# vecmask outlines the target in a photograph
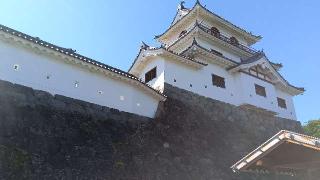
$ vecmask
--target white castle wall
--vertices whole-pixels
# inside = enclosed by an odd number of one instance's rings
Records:
[[[130,84],[123,81],[113,79],[99,72],[89,70],[74,64],[70,64],[63,60],[55,57],[37,53],[29,49],[13,44],[2,41],[0,41],[0,79],[27,86],[31,87],[38,90],[43,90],[54,94],[58,94],[73,98],[82,100],[132,113],[150,117],[154,117],[159,101],[149,94],[138,88]],[[16,71],[13,65],[18,65],[19,67]],[[76,82],[78,83],[78,87],[74,87]]]
[[[210,64],[202,69],[198,70],[193,68],[170,61],[166,61],[165,82],[177,87],[191,91],[204,96],[219,100],[225,102],[233,104],[239,104],[239,97],[237,97],[236,88],[234,78],[223,69],[216,65]],[[220,88],[212,85],[212,74],[215,74],[225,78],[226,89]],[[175,78],[176,82],[173,82]]]
[[[237,78],[240,85],[239,92],[241,92],[241,100],[245,105],[245,103],[257,106],[257,107],[261,107],[271,111],[276,112],[280,115],[277,116],[290,119],[296,119],[295,109],[293,104],[293,100],[291,95],[276,88],[274,85],[246,74],[244,73],[237,73]],[[256,94],[254,84],[257,84],[262,86],[265,87],[266,91],[267,97],[260,96]],[[286,100],[287,109],[281,108],[278,105],[277,101],[277,97],[279,97]]]
[[[164,81],[176,87],[180,88],[211,98],[224,102],[239,106],[240,105],[250,104],[260,108],[266,109],[278,113],[279,117],[296,120],[296,117],[293,103],[292,96],[280,90],[276,89],[274,85],[251,76],[244,73],[240,73],[232,74],[223,68],[215,64],[211,64],[201,69],[196,69],[181,63],[176,62],[172,60],[166,59],[164,61],[164,71],[162,71],[163,59],[158,59],[149,64],[147,70],[151,69],[161,64],[157,69],[161,70],[160,76],[150,82],[151,86],[155,82],[162,82],[163,80],[162,73],[164,72]],[[212,74],[215,74],[225,78],[226,88],[220,88],[212,85]],[[254,83],[266,87],[267,97],[263,97],[256,94]],[[285,109],[278,107],[277,98],[278,97],[286,99],[287,109]],[[142,73],[141,77],[145,75]],[[143,72],[147,72],[145,69]]]

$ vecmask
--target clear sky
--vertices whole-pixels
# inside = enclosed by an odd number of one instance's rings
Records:
[[[123,70],[127,70],[137,54],[141,40],[155,46],[159,45],[154,39],[154,35],[161,34],[170,24],[176,12],[177,6],[180,1],[176,0],[115,0],[23,0],[0,0],[0,24],[5,25],[28,34],[67,48],[74,48],[79,53]],[[320,117],[320,62],[318,53],[320,53],[320,0],[267,0],[263,1],[251,0],[200,0],[209,9],[241,27],[256,34],[264,36],[262,40],[253,47],[263,49],[271,61],[281,62],[284,66],[281,72],[288,81],[294,85],[305,87],[307,91],[302,95],[295,97],[295,102],[298,119],[303,122]],[[192,7],[196,0],[186,0],[186,7]]]

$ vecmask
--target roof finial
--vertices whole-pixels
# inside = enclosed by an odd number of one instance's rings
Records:
[[[178,10],[181,10],[186,9],[184,5],[185,3],[185,1],[181,1],[178,6]]]
[[[65,48],[64,47],[65,51],[75,53],[77,51],[75,49],[69,48]]]
[[[193,39],[192,45],[198,45],[198,43],[195,37]]]
[[[144,41],[140,42],[142,43],[141,48],[141,49],[145,49],[145,50],[149,48],[151,46],[147,45]]]
[[[197,4],[201,6],[202,6],[199,0],[196,1],[196,6]]]
[[[195,25],[198,26],[199,24],[198,19],[196,19]]]

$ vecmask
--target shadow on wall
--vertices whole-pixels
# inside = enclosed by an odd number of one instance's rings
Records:
[[[230,166],[248,152],[280,130],[284,129],[301,132],[301,127],[298,122],[269,116],[252,111],[245,111],[234,106],[196,95],[189,92],[166,85],[165,92],[170,97],[158,110],[157,118],[153,120],[132,114],[60,96],[52,96],[45,92],[39,91],[5,82],[0,82],[0,145],[0,179],[126,179],[142,179],[194,180],[217,179],[234,180],[275,179],[275,175],[235,174],[231,171]],[[300,179],[297,177],[279,176],[280,179]]]

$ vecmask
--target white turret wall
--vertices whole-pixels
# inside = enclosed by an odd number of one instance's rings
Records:
[[[293,103],[292,96],[289,94],[278,89],[272,84],[247,74],[241,72],[233,73],[218,65],[210,63],[206,66],[200,69],[192,67],[183,63],[167,58],[162,58],[157,56],[147,62],[140,74],[140,78],[144,79],[144,74],[155,67],[157,67],[157,77],[147,83],[154,87],[163,87],[164,83],[167,83],[179,88],[187,90],[203,96],[238,106],[245,105],[249,105],[276,113],[279,117],[296,120],[296,116]],[[212,85],[212,74],[214,74],[225,78],[225,84],[226,88],[222,88]],[[256,94],[255,89],[255,84],[265,87],[266,93],[266,97],[261,96]],[[285,99],[287,108],[285,109],[278,106],[277,97]]]

